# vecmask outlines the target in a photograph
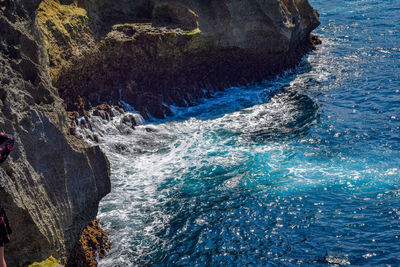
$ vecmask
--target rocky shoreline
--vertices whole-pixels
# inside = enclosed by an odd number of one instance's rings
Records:
[[[9,266],[19,266],[53,256],[63,264],[74,261],[73,255],[82,233],[96,229],[102,233],[93,222],[97,214],[99,201],[111,190],[109,162],[99,147],[92,147],[76,134],[76,127],[90,127],[89,109],[94,109],[94,116],[110,117],[112,108],[124,112],[121,100],[131,105],[145,118],[149,116],[161,118],[170,114],[169,105],[185,106],[194,104],[194,100],[230,86],[266,79],[296,66],[305,54],[311,51],[320,40],[310,33],[319,25],[318,14],[306,0],[255,1],[185,0],[176,1],[126,0],[8,0],[0,2],[0,104],[2,111],[0,127],[15,136],[17,146],[6,164],[1,167],[0,199],[14,225],[13,242],[5,248]],[[134,127],[135,121],[126,117],[126,123]],[[80,260],[78,266],[86,266]]]
[[[252,82],[259,82],[282,73],[286,70],[295,67],[304,55],[314,49],[319,40],[316,36],[311,36],[298,44],[286,53],[276,54],[261,52],[255,52],[249,49],[233,48],[218,48],[211,45],[199,32],[195,33],[191,32],[176,33],[170,29],[164,29],[159,32],[154,32],[154,27],[147,27],[144,31],[140,31],[145,25],[124,25],[110,33],[96,53],[76,60],[71,68],[64,70],[55,84],[66,106],[67,111],[83,111],[104,103],[116,105],[122,100],[135,107],[145,119],[149,116],[162,118],[171,114],[168,105],[186,106],[191,105],[193,100],[203,97],[208,97],[212,93],[234,85],[242,85]],[[123,31],[134,33],[130,36],[126,35]]]
[[[305,54],[313,50],[320,41],[318,37],[310,34],[311,30],[319,25],[318,15],[309,5],[307,1],[298,1],[304,8],[302,13],[296,8],[296,15],[288,12],[296,7],[293,3],[283,1],[282,4],[290,15],[279,19],[303,22],[298,25],[290,24],[271,27],[266,33],[272,33],[282,39],[280,44],[270,45],[278,40],[269,40],[266,44],[263,36],[256,35],[245,45],[221,45],[221,32],[206,33],[201,30],[200,19],[195,12],[180,5],[154,3],[148,7],[153,9],[147,22],[126,23],[95,29],[91,25],[91,20],[102,19],[94,16],[78,5],[61,5],[48,0],[42,2],[39,8],[38,18],[39,24],[44,34],[50,61],[50,70],[52,81],[64,103],[70,119],[70,134],[76,133],[77,117],[83,117],[89,123],[88,110],[104,103],[123,108],[121,100],[131,105],[145,118],[151,117],[162,118],[171,114],[169,105],[184,106],[192,105],[197,98],[209,97],[211,93],[222,90],[230,86],[243,85],[249,82],[257,82],[270,78],[296,66]],[[263,23],[256,21],[263,27]]]
[[[256,53],[250,50],[235,48],[213,48],[200,33],[187,32],[177,33],[165,28],[161,30],[147,25],[139,25],[124,25],[111,32],[111,37],[105,39],[102,47],[93,55],[80,58],[73,64],[74,68],[65,70],[57,80],[56,85],[70,115],[70,133],[75,133],[77,124],[90,127],[88,111],[93,108],[97,111],[109,109],[104,103],[121,109],[125,108],[121,100],[131,105],[146,119],[150,117],[161,118],[171,115],[169,105],[188,106],[195,104],[196,99],[208,97],[214,92],[222,90],[231,86],[244,85],[250,82],[260,82],[265,79],[272,78],[297,65],[305,54],[313,50],[320,42],[317,36],[312,35],[285,54]],[[88,125],[77,122],[79,117],[84,117]],[[123,32],[131,32],[133,36],[128,36]],[[196,50],[190,46],[202,46]]]

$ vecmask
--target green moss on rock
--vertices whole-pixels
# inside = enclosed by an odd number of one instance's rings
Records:
[[[28,267],[64,267],[53,257],[51,257],[41,262],[35,262],[27,266]]]
[[[50,73],[53,81],[58,78],[61,67],[69,64],[71,57],[76,57],[86,53],[90,48],[93,49],[93,44],[94,44],[90,29],[88,25],[89,21],[86,10],[78,7],[75,3],[64,5],[57,0],[45,0],[41,2],[37,11],[37,21],[43,34],[49,58],[50,68]]]

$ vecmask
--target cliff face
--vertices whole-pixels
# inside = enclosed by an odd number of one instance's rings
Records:
[[[57,90],[51,85],[47,68],[48,62],[41,33],[35,21],[35,13],[40,1],[30,0],[20,1],[0,1],[0,128],[15,136],[16,145],[9,158],[0,168],[0,200],[7,212],[13,228],[12,242],[5,247],[8,266],[18,266],[25,263],[46,258],[51,255],[64,260],[83,228],[96,216],[99,200],[110,191],[109,163],[98,147],[89,147],[79,139],[67,135],[66,113],[63,107],[63,102],[58,96]]]
[[[243,48],[247,48],[274,53],[287,52],[291,48],[308,37],[311,31],[319,25],[318,15],[309,4],[307,0],[245,0],[221,1],[217,0],[201,1],[197,0],[165,1],[158,1],[168,3],[174,2],[179,3],[188,7],[198,14],[200,28],[204,35],[212,36],[216,45],[223,46],[231,46]]]
[[[193,11],[197,15],[199,27],[203,35],[211,37],[215,45],[224,47],[231,46],[243,48],[249,48],[272,52],[285,52],[309,36],[310,32],[319,25],[318,13],[313,9],[307,0],[180,0],[166,0],[142,1],[118,0],[112,1],[100,0],[78,0],[78,5],[87,10],[95,29],[103,32],[109,30],[113,24],[142,22],[154,20],[154,8],[161,5],[181,6]]]
[[[130,0],[0,0],[0,127],[16,137],[16,145],[9,159],[0,169],[0,199],[7,211],[15,231],[12,243],[6,247],[7,260],[10,266],[41,260],[52,255],[62,260],[66,259],[85,225],[95,217],[100,199],[110,191],[109,170],[108,161],[98,147],[90,147],[82,140],[70,134],[79,116],[87,116],[86,110],[103,102],[118,104],[121,98],[131,104],[145,116],[163,117],[171,112],[166,104],[190,105],[194,99],[235,84],[262,80],[296,65],[305,53],[311,50],[316,39],[310,36],[310,32],[319,25],[318,16],[306,0],[191,0],[170,1]],[[68,121],[66,109],[75,113],[69,113],[72,123]]]
[[[79,111],[82,116],[85,110],[104,102],[116,104],[121,98],[136,108],[145,117],[149,115],[161,118],[170,113],[169,108],[164,104],[190,105],[193,99],[206,96],[212,91],[220,90],[229,86],[268,78],[296,65],[306,53],[313,49],[316,40],[311,37],[310,32],[319,25],[318,14],[309,4],[307,0],[244,0],[225,1],[217,0],[201,1],[197,0],[165,1],[130,1],[126,0],[106,1],[82,0],[66,5],[73,9],[84,10],[87,18],[83,33],[92,36],[87,38],[92,46],[79,56],[64,60],[63,64],[51,61],[53,68],[59,68],[57,76],[53,76],[53,81],[65,103],[68,111]],[[71,49],[64,43],[56,43],[60,36],[48,33],[54,31],[39,13],[39,20],[50,45],[48,49],[51,56],[57,50]],[[63,21],[70,22],[72,17],[64,14]],[[65,39],[71,39],[69,33]]]

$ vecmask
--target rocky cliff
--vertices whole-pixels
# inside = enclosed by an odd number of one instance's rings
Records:
[[[53,8],[43,4],[38,15],[38,20],[45,34],[52,72],[52,79],[65,103],[68,111],[78,111],[83,115],[82,111],[104,102],[116,104],[121,98],[136,108],[145,118],[149,115],[160,118],[170,114],[168,105],[190,105],[196,98],[208,96],[210,92],[223,89],[230,85],[244,84],[250,81],[260,81],[296,66],[303,56],[312,49],[318,40],[310,35],[311,31],[319,25],[318,14],[309,4],[307,0],[279,0],[191,1],[130,1],[126,0],[110,1],[80,0],[67,5],[57,4],[58,12],[54,7],[55,1],[47,0],[42,3],[53,3]],[[86,43],[77,45],[81,41],[86,39]],[[61,51],[72,51],[65,54]],[[55,20],[59,22],[49,23]]]
[[[118,105],[121,99],[131,104],[145,116],[165,117],[170,112],[168,105],[191,105],[198,98],[232,85],[261,80],[295,66],[305,54],[313,48],[317,40],[309,34],[319,24],[317,12],[304,0],[178,0],[174,1],[152,0],[0,0],[0,127],[15,136],[17,144],[6,164],[1,167],[0,200],[7,210],[14,229],[13,241],[6,249],[7,261],[13,266],[44,259],[52,255],[64,262],[85,225],[95,217],[100,199],[110,191],[109,170],[108,161],[98,147],[90,147],[73,133],[79,118],[88,116],[86,110],[105,102]]]
[[[110,191],[109,166],[107,159],[98,147],[90,147],[81,140],[67,135],[66,112],[55,88],[51,85],[48,70],[48,59],[41,33],[35,21],[36,11],[40,1],[29,0],[23,1],[7,1],[0,1],[0,128],[15,136],[16,144],[9,158],[0,168],[0,201],[6,209],[14,231],[11,243],[6,246],[6,258],[9,266],[15,266],[47,258],[51,255],[64,260],[78,238],[83,228],[96,216],[99,200]]]

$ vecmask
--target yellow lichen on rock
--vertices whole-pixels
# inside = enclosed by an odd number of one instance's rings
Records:
[[[83,266],[94,267],[98,267],[97,259],[100,258],[101,259],[105,257],[107,252],[109,252],[111,245],[110,241],[108,239],[108,235],[102,228],[102,223],[97,219],[88,224],[88,225],[83,231],[78,243],[71,255],[69,260],[66,265],[68,267]]]
[[[53,257],[51,257],[41,262],[35,262],[27,266],[28,267],[64,267]]]
[[[37,21],[42,31],[45,41],[47,52],[49,57],[50,71],[53,82],[57,80],[61,67],[62,66],[69,65],[73,57],[78,57],[94,47],[95,45],[88,23],[89,20],[85,9],[80,8],[75,4],[64,5],[60,4],[58,0],[45,0],[41,2],[37,11]]]
[[[87,26],[88,17],[85,10],[76,6],[75,4],[65,5],[60,4],[57,0],[45,0],[39,5],[38,14],[38,21],[42,27],[43,32],[48,38],[53,35],[58,31],[63,35],[69,39],[78,33],[78,31]]]

